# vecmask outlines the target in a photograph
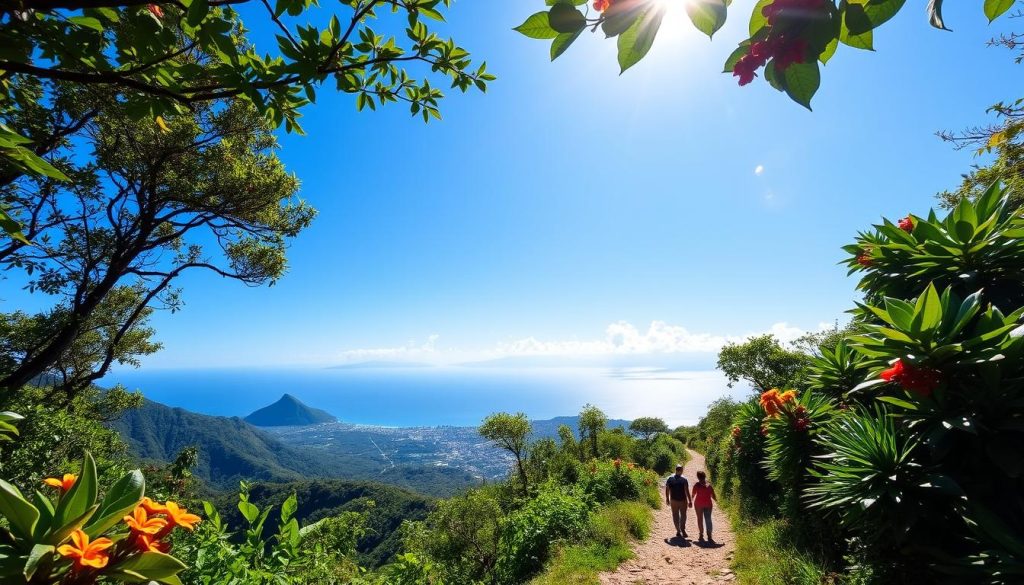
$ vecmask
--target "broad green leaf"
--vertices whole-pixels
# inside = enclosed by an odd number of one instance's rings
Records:
[[[605,34],[607,38],[618,36],[624,33],[633,26],[640,17],[644,14],[648,4],[642,1],[634,0],[625,0],[627,1],[617,2],[610,7],[603,15],[602,30]]]
[[[814,61],[809,63],[795,63],[788,66],[783,74],[786,92],[793,100],[810,110],[810,102],[820,85],[820,74],[818,62]]]
[[[725,0],[689,0],[685,5],[688,16],[696,28],[710,37],[722,27],[726,21],[727,13],[727,6]]]
[[[901,399],[889,396],[880,396],[875,399],[883,402],[895,405],[908,410],[917,410],[917,406],[911,403]]]
[[[187,12],[187,17],[186,21],[189,26],[196,27],[205,19],[209,11],[208,0],[192,0],[192,2],[189,6]]]
[[[620,73],[624,72],[642,59],[650,49],[660,28],[665,14],[666,6],[662,5],[652,5],[628,30],[618,37],[618,59],[620,67]]]
[[[1016,0],[985,0],[984,7],[984,11],[990,22],[991,22],[1003,14],[1012,7]]]
[[[520,25],[513,29],[527,37],[535,39],[555,39],[560,33],[551,27],[549,19],[549,14],[546,10],[534,14],[529,17]]]
[[[145,489],[145,482],[144,477],[140,470],[134,470],[121,478],[110,488],[94,518],[85,528],[85,532],[92,538],[101,535],[132,511],[142,499]]]
[[[23,497],[18,488],[0,479],[0,515],[6,519],[15,535],[26,540],[31,540],[34,528],[40,516],[39,510]]]
[[[549,15],[549,21],[550,27],[559,33],[572,33],[582,30],[586,25],[586,19],[582,12],[574,6],[567,4],[556,4],[551,9]]]
[[[31,582],[33,577],[41,564],[52,559],[55,550],[54,546],[39,544],[35,544],[31,550],[23,570],[23,574],[26,580]]]
[[[186,568],[186,565],[176,558],[169,555],[157,552],[146,552],[131,558],[113,567],[113,571],[123,571],[135,573],[151,580],[159,581],[176,575]]]
[[[758,0],[752,11],[748,27],[748,32],[750,37],[754,37],[759,31],[768,25],[767,19],[763,13],[763,9],[774,2],[774,0]]]
[[[86,452],[77,480],[68,492],[62,496],[55,512],[55,521],[58,525],[62,525],[80,517],[96,504],[98,492],[96,463],[91,454]]]
[[[914,315],[910,327],[910,332],[913,334],[923,333],[929,336],[941,322],[942,318],[942,309],[941,300],[937,291],[934,285],[930,283],[926,289],[919,297],[914,309]]]
[[[563,54],[582,33],[584,29],[581,29],[574,33],[561,33],[553,39],[550,49],[550,58],[553,61]]]
[[[68,21],[82,27],[88,28],[102,33],[104,29],[102,23],[97,18],[85,16],[74,16],[68,18]]]

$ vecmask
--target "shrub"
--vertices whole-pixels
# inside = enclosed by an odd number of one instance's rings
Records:
[[[520,583],[541,569],[558,542],[577,540],[587,532],[590,508],[582,493],[549,485],[543,487],[535,498],[527,502],[524,507],[508,515],[502,522],[498,561],[495,567],[495,579],[498,583],[509,584]]]
[[[626,463],[616,460],[609,462],[593,461],[586,466],[577,484],[592,501],[601,504],[616,500],[657,502],[657,476],[631,463]]]

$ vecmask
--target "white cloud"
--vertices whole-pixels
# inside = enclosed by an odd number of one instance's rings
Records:
[[[753,335],[771,333],[783,343],[790,343],[808,331],[781,321],[774,324],[766,331],[754,332],[742,335],[723,335],[707,333],[694,333],[681,326],[672,325],[662,321],[653,321],[644,332],[625,320],[608,325],[603,339],[581,340],[542,340],[532,337],[499,344],[495,353],[502,355],[603,355],[693,353],[716,353],[727,343],[742,341]],[[832,325],[822,323],[818,329],[826,329]]]
[[[342,364],[379,360],[411,361],[418,360],[434,360],[440,353],[436,346],[437,342],[440,337],[438,334],[430,334],[425,342],[419,343],[415,340],[410,340],[405,346],[378,348],[365,348],[340,351],[335,357]]]
[[[755,175],[759,176],[763,174],[765,169],[763,165],[760,164],[755,167],[754,172]]]

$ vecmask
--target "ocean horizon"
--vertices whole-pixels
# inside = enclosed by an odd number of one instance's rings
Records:
[[[729,388],[722,373],[712,370],[676,370],[648,367],[485,368],[460,366],[332,368],[302,367],[261,368],[241,367],[206,369],[145,369],[114,372],[102,380],[103,385],[121,384],[129,390],[139,390],[150,400],[204,414],[242,417],[277,400],[282,394],[289,393],[311,406],[325,410],[342,421],[357,424],[398,427],[423,426],[475,426],[487,415],[497,411],[523,412],[535,420],[574,415],[587,403],[598,406],[611,418],[632,419],[642,416],[658,416],[673,426],[695,423],[713,400],[726,396],[739,399],[749,395],[748,388]]]

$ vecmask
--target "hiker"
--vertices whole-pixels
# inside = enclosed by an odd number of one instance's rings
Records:
[[[714,544],[712,533],[713,528],[712,521],[712,501],[718,501],[713,487],[707,481],[705,471],[697,471],[697,483],[693,486],[692,495],[692,500],[697,522],[699,533],[698,541],[704,541],[705,526],[707,533],[707,542]]]
[[[688,480],[683,476],[683,465],[676,465],[675,474],[667,479],[665,487],[665,497],[666,505],[670,506],[674,524],[677,530],[676,537],[687,538],[685,527],[688,507],[693,507],[690,495]]]

